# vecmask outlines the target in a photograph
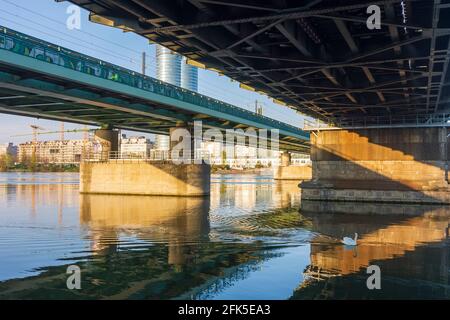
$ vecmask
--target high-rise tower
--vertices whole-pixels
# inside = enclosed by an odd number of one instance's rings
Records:
[[[182,87],[189,90],[197,92],[198,90],[198,69],[195,67],[189,64],[187,64],[187,59],[183,56],[181,63],[181,87]]]
[[[186,58],[183,57],[160,45],[156,45],[156,75],[159,80],[194,91],[198,91],[198,70],[197,68],[186,63]],[[156,135],[155,144],[155,149],[163,152],[169,150],[169,136],[161,135]]]
[[[181,62],[182,58],[181,56],[162,46],[158,45],[156,47],[156,56],[157,78],[160,80],[177,86],[181,86]]]
[[[174,52],[160,45],[156,45],[156,62],[157,70],[156,75],[159,80],[194,91],[198,91],[198,69],[191,65],[187,64],[187,59]]]

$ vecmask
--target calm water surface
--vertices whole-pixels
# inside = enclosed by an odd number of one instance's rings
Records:
[[[212,193],[210,198],[194,198],[82,195],[78,194],[78,174],[56,173],[0,173],[0,299],[231,299],[320,299],[373,298],[378,299],[405,298],[450,298],[450,266],[449,233],[450,211],[447,207],[301,202],[297,182],[275,182],[270,176],[242,175],[214,175],[212,179]],[[67,267],[74,264],[82,269],[82,290],[66,289]],[[366,268],[374,263],[381,268],[381,290],[368,290]],[[355,248],[344,247],[338,239],[359,232],[359,245]]]

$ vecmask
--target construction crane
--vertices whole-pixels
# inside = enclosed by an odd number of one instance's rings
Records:
[[[65,139],[64,130],[65,132],[64,122],[60,122],[60,143],[62,144]],[[62,162],[64,162],[65,155],[64,154],[64,148],[61,148],[61,158],[63,159]]]
[[[31,158],[32,163],[36,163],[37,161],[36,155],[37,143],[38,130],[45,130],[45,129],[36,125],[31,125],[33,138],[32,147],[32,160]]]
[[[45,129],[36,125],[30,125],[31,129],[32,127],[33,143],[36,144],[37,142],[37,138],[38,134],[41,134],[37,131],[40,130],[45,130]]]
[[[46,130],[44,129],[39,127],[38,126],[34,132],[33,130],[33,134],[23,134],[13,135],[10,137],[20,137],[33,135],[33,141],[37,141],[37,136],[39,135],[54,134],[60,134],[60,139],[63,137],[61,134],[70,133],[76,133],[83,132],[84,134],[84,138],[88,138],[88,134],[95,131],[97,129],[89,129],[87,128],[66,130],[60,131],[62,130],[55,131],[51,131],[39,132],[36,130]],[[36,126],[32,126],[30,127],[34,127]]]

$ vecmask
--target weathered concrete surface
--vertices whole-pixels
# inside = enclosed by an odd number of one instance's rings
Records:
[[[312,176],[312,168],[309,166],[291,166],[291,154],[288,152],[284,152],[280,154],[280,159],[281,165],[274,169],[274,180],[292,180],[301,181],[310,180]]]
[[[107,194],[150,195],[179,196],[204,196],[210,194],[210,166],[205,164],[200,165],[192,164],[182,164],[178,165],[166,162],[148,162],[128,160],[111,160],[107,162],[82,162],[80,169],[80,193]]]
[[[302,200],[315,200],[338,201],[369,202],[402,203],[438,204],[443,204],[450,203],[450,192],[446,191],[418,191],[396,190],[371,190],[349,189],[338,189],[334,187],[329,189],[317,186],[318,187],[307,187],[301,189]]]
[[[301,182],[299,181],[311,180],[312,176],[312,167],[308,166],[279,166],[279,167],[275,169],[275,172],[274,179],[279,180],[295,180]]]
[[[383,129],[341,130],[321,131],[311,137],[312,181],[301,183],[302,193],[302,199],[317,200],[350,201],[405,202],[422,203],[450,203],[448,183],[445,176],[447,128],[385,128]]]
[[[324,201],[302,200],[300,204],[300,212],[307,217],[316,218],[320,220],[327,220],[327,217],[323,217],[324,214],[331,219],[335,218],[335,214],[350,215],[356,215],[363,216],[366,223],[374,230],[381,228],[376,223],[386,219],[390,225],[404,220],[414,216],[420,216],[436,210],[445,209],[446,215],[450,215],[447,205],[411,203],[387,203],[371,202],[337,201]],[[329,230],[321,230],[326,234],[332,234],[336,225],[331,222],[329,224]],[[350,235],[355,232],[354,228],[348,229],[339,231]],[[355,219],[349,219],[345,218],[346,223],[355,223]],[[367,232],[367,230],[359,230],[362,232]],[[384,215],[385,218],[379,218]]]
[[[338,188],[361,189],[398,190],[436,190],[448,187],[445,178],[445,161],[425,161],[421,162],[412,160],[398,160],[394,161],[390,160],[365,160],[361,161],[351,160],[343,161],[313,161],[312,170],[314,180],[333,184],[333,186]]]

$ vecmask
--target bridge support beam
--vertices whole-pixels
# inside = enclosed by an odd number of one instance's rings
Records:
[[[386,202],[403,203],[450,203],[450,189],[447,179],[446,168],[448,163],[447,128],[438,128],[396,128],[349,130],[331,130],[321,131],[311,136],[312,181],[300,183],[302,191],[302,199],[309,200]]]
[[[280,163],[281,165],[275,169],[274,179],[279,180],[292,180],[301,181],[310,180],[312,175],[312,170],[310,166],[295,166],[291,164],[291,153],[285,151],[285,152],[281,153],[280,158],[281,156]]]
[[[179,196],[205,196],[210,194],[210,166],[205,164],[175,164],[169,161],[122,160],[110,160],[108,161],[97,161],[93,162],[87,161],[81,163],[80,172],[80,192],[90,194],[107,194],[140,195]]]

